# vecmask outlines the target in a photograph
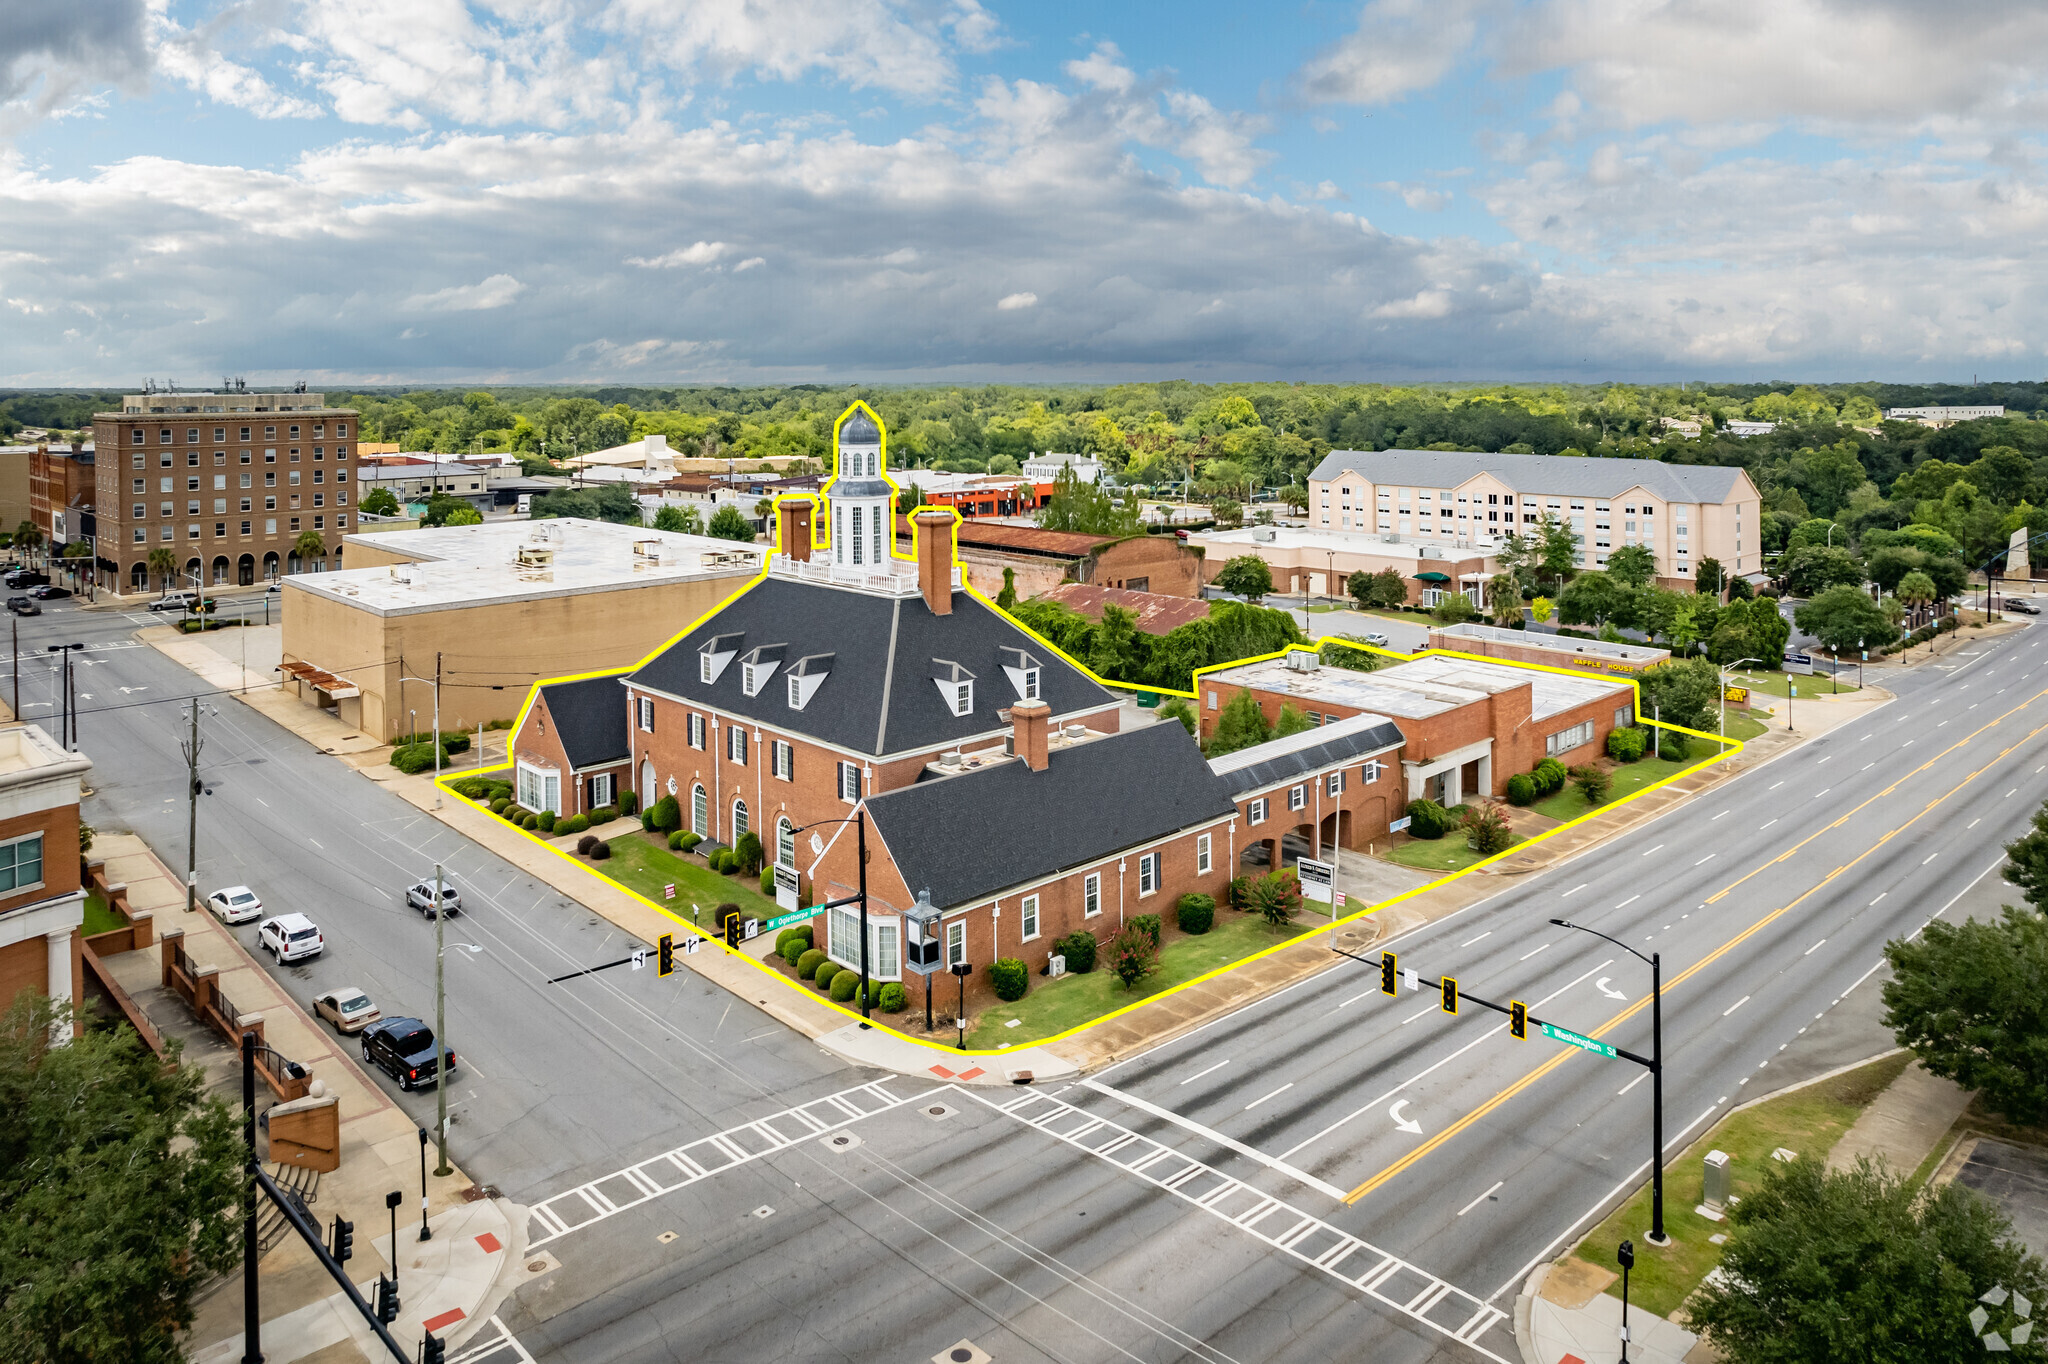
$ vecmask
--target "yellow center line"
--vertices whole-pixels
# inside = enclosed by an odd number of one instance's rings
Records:
[[[1880,849],[1892,837],[1910,827],[2028,740],[2048,731],[2043,724],[1969,774],[1849,862],[1836,868],[1792,901],[1761,918],[1665,984],[1665,991],[1677,988]],[[1346,1194],[1344,1202],[1352,1204],[1375,1191],[1580,1053],[1575,1048],[1557,1054]],[[2046,687],[1915,769],[1914,776],[1975,737],[2048,694]],[[1635,1016],[1651,1003],[1650,997],[1644,995],[1588,1034],[1596,1039]],[[1766,862],[1733,883],[1709,901],[1716,900],[1766,868],[1783,860],[1789,853]],[[1851,810],[1852,815],[1896,788],[1897,782]],[[1817,832],[1794,846],[1794,852],[1819,836]]]

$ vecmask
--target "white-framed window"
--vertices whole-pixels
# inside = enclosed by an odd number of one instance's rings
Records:
[[[709,684],[715,681],[715,671],[712,656],[707,653],[700,653],[700,682]]]
[[[1212,710],[1218,710],[1218,693],[1213,689],[1206,692],[1206,708]]]
[[[966,963],[967,959],[965,941],[966,923],[964,918],[954,920],[946,924],[945,963],[948,967]]]
[[[796,852],[795,827],[786,816],[777,819],[776,861],[780,865],[794,869],[796,865]]]
[[[11,894],[41,886],[43,880],[43,836],[38,833],[12,840],[0,845],[0,893]]]
[[[858,505],[851,509],[852,521],[852,562],[857,565],[863,563],[863,521],[864,509]]]
[[[521,763],[517,769],[517,784],[518,802],[522,807],[535,812],[546,810],[560,814],[560,779],[557,773],[549,772]]]
[[[1623,706],[1616,709],[1614,716],[1614,723],[1616,727],[1624,727],[1630,724],[1632,720],[1631,707]]]
[[[1207,875],[1212,869],[1212,834],[1204,833],[1196,838],[1196,855],[1197,873]]]
[[[1040,668],[1033,667],[1023,670],[1023,699],[1038,699],[1040,695]]]
[[[735,800],[732,810],[731,838],[735,843],[749,831],[749,810],[744,800]]]
[[[1029,941],[1039,937],[1039,895],[1033,894],[1022,897],[1020,910],[1021,936],[1023,941]]]
[[[1367,762],[1362,769],[1362,781],[1366,784],[1371,784],[1377,781],[1385,772],[1387,766],[1376,759]]]
[[[774,777],[786,781],[793,781],[793,745],[787,741],[777,740],[773,742],[772,755],[772,769]]]
[[[1266,821],[1268,814],[1268,802],[1266,798],[1259,798],[1250,802],[1248,809],[1248,822],[1254,825],[1261,824]]]
[[[860,800],[860,771],[857,764],[842,761],[838,765],[838,789],[840,798],[844,803],[855,804]]]
[[[1101,914],[1101,873],[1091,873],[1084,877],[1083,887],[1084,917],[1093,917]]]
[[[749,697],[757,695],[762,683],[766,681],[771,669],[749,662],[743,664],[742,676],[743,694]]]
[[[614,802],[616,787],[616,774],[601,774],[590,778],[590,807],[594,809],[610,805]]]
[[[705,789],[701,784],[693,785],[691,796],[691,830],[701,838],[707,836],[709,831],[708,816],[708,797]]]
[[[1306,805],[1306,784],[1299,784],[1289,788],[1288,799],[1288,810],[1293,811],[1304,809]]]
[[[957,716],[971,715],[973,711],[973,684],[970,680],[954,684],[953,713]]]
[[[1587,721],[1568,729],[1548,736],[1546,740],[1546,756],[1556,756],[1590,742],[1594,736],[1595,726],[1593,722]]]
[[[689,745],[693,748],[700,750],[706,748],[706,727],[705,718],[702,714],[690,713],[687,722],[687,734]]]
[[[1142,855],[1139,859],[1139,895],[1143,897],[1156,893],[1159,887],[1159,854],[1155,852]]]
[[[1332,798],[1340,796],[1344,788],[1343,774],[1340,770],[1331,772],[1326,775],[1326,794]]]
[[[737,765],[745,765],[748,760],[748,735],[745,728],[738,724],[731,724],[726,727],[728,759]]]
[[[651,698],[636,698],[637,719],[638,727],[642,732],[654,733],[654,704]]]

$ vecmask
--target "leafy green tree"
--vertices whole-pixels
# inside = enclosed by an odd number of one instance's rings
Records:
[[[738,507],[728,503],[717,508],[706,531],[710,536],[743,543],[752,543],[756,537],[753,525]]]
[[[1302,899],[1298,881],[1294,873],[1285,870],[1271,872],[1252,882],[1249,891],[1250,906],[1273,928],[1280,929],[1291,923],[1300,907]]]
[[[1842,539],[1845,548],[1848,543],[1848,536],[1834,521],[1825,517],[1816,517],[1800,523],[1792,529],[1787,542],[1788,550],[1812,546],[1829,547],[1835,539]]]
[[[1556,603],[1547,597],[1537,596],[1529,602],[1530,617],[1540,624],[1547,624],[1555,613]]]
[[[1605,802],[1611,789],[1612,779],[1608,771],[1594,764],[1570,768],[1570,777],[1573,784],[1585,798],[1589,805],[1597,806]]]
[[[1874,549],[1869,556],[1867,567],[1869,579],[1887,593],[1896,593],[1899,583],[1907,574],[1922,568],[1929,559],[1924,553],[1909,546],[1889,545]]]
[[[1248,554],[1233,557],[1226,562],[1213,581],[1221,589],[1255,603],[1274,590],[1272,575],[1266,563],[1256,555]]]
[[[1306,714],[1296,708],[1290,703],[1283,703],[1273,731],[1273,737],[1277,739],[1304,732],[1315,727]]]
[[[2010,1225],[1994,1205],[1958,1183],[1923,1191],[1908,1175],[1860,1161],[1856,1169],[1832,1173],[1811,1154],[1789,1163],[1763,1162],[1762,1181],[1735,1206],[1718,1273],[1687,1302],[1691,1325],[1727,1364],[1806,1364],[1821,1360],[1900,1364],[1973,1364],[1988,1356],[1969,1317],[1981,1293],[1998,1284],[2038,1302],[2048,1288],[2041,1262],[2010,1236]],[[2048,1355],[2030,1341],[2004,1357],[2039,1361]]]
[[[1712,732],[1716,729],[1720,699],[1720,673],[1713,663],[1702,657],[1671,661],[1646,671],[1639,678],[1639,705],[1642,715],[1701,732]]]
[[[1218,499],[1211,503],[1211,512],[1218,525],[1227,528],[1232,528],[1242,525],[1244,513],[1243,505],[1233,499],[1225,497]]]
[[[2014,1122],[2031,1126],[2048,1118],[2048,919],[2036,911],[2007,908],[2001,922],[1932,920],[1918,940],[1893,940],[1884,950],[1894,976],[1884,987],[1885,1022],[1931,1073],[1954,1080]]]
[[[1008,610],[1016,605],[1017,599],[1014,567],[1005,567],[1003,571],[1003,585],[995,600],[998,607]]]
[[[1441,599],[1431,610],[1431,618],[1439,624],[1454,625],[1470,621],[1480,614],[1465,594],[1458,592],[1446,592]]]
[[[359,511],[376,515],[395,516],[400,514],[401,508],[397,498],[388,488],[378,487],[363,497],[359,505]]]
[[[1860,587],[1842,585],[1830,588],[1798,608],[1795,614],[1795,622],[1801,631],[1816,638],[1829,651],[1838,654],[1866,647],[1880,648],[1898,639],[1898,631],[1886,618],[1882,608]]]
[[[661,531],[673,533],[683,533],[687,527],[683,510],[672,504],[663,504],[657,508],[652,527]]]
[[[1802,450],[1792,458],[1790,473],[1804,495],[1807,504],[1818,517],[1832,518],[1847,504],[1851,491],[1865,482],[1868,476],[1859,458],[1859,448],[1854,442],[1845,441],[1818,449]]]
[[[1408,583],[1396,569],[1389,568],[1371,575],[1373,585],[1371,605],[1383,609],[1397,609],[1408,602]]]
[[[1265,742],[1271,737],[1271,730],[1260,706],[1249,690],[1240,689],[1221,709],[1206,749],[1208,756],[1216,757]]]
[[[1780,563],[1780,572],[1792,596],[1813,597],[1833,586],[1842,585],[1856,586],[1866,580],[1863,566],[1849,550],[1843,547],[1808,546],[1788,551]]]
[[[1198,718],[1192,705],[1185,697],[1172,697],[1161,704],[1156,712],[1160,720],[1177,720],[1191,736],[1195,734],[1198,727]]]
[[[1568,524],[1545,513],[1537,528],[1537,566],[1546,582],[1568,580],[1577,570],[1579,539]]]
[[[1144,654],[1145,637],[1138,628],[1136,612],[1110,603],[1104,606],[1102,615],[1093,632],[1085,658],[1089,668],[1100,677],[1119,680],[1135,680],[1140,673]]]
[[[680,523],[677,529],[683,533],[700,535],[704,533],[703,520],[701,510],[695,506],[685,506],[680,509]]]
[[[146,557],[146,567],[151,574],[159,579],[160,591],[167,592],[172,578],[178,568],[176,553],[168,548],[160,546],[152,549]]]
[[[45,997],[22,994],[0,1024],[0,1201],[0,1264],[7,1266],[0,1290],[0,1359],[70,1364],[117,1360],[168,1361],[184,1358],[179,1335],[194,1321],[193,1294],[206,1281],[239,1261],[243,1175],[237,1118],[217,1099],[207,1099],[204,1071],[178,1058],[164,1064],[130,1030],[85,1029],[65,1045],[51,1045],[52,1029],[71,1020]]]
[[[2002,868],[2003,879],[2022,888],[2025,900],[2037,910],[2048,913],[2048,803],[2044,805],[2033,814],[2031,831],[2004,847],[2009,861]]]
[[[24,519],[18,525],[12,537],[12,546],[31,556],[43,545],[45,538],[43,532],[32,520]]]
[[[431,528],[449,524],[449,518],[459,510],[471,509],[471,504],[465,499],[443,493],[434,493],[429,498],[426,510],[420,521],[422,528]]]
[[[1894,594],[1898,600],[1917,611],[1924,609],[1936,599],[1936,591],[1932,580],[1928,574],[1917,570],[1908,573],[1900,580]]]
[[[1497,575],[1486,583],[1485,596],[1488,612],[1494,624],[1503,627],[1511,627],[1523,618],[1523,604],[1518,583],[1513,579],[1504,575]]]
[[[1358,605],[1361,609],[1369,608],[1375,604],[1374,575],[1359,569],[1348,576],[1345,583],[1346,592]]]
[[[1040,528],[1112,536],[1129,536],[1142,533],[1138,500],[1130,498],[1120,502],[1098,484],[1081,481],[1070,466],[1061,469],[1055,480],[1054,493],[1035,518]]]
[[[1639,545],[1625,545],[1609,554],[1606,571],[1610,577],[1627,587],[1640,588],[1648,585],[1655,575],[1655,555],[1649,548]]]
[[[1506,807],[1497,800],[1487,799],[1466,808],[1459,827],[1466,833],[1469,848],[1483,856],[1490,856],[1507,850],[1515,841],[1506,813]]]
[[[292,552],[300,561],[302,568],[308,569],[316,563],[324,562],[325,554],[325,543],[320,533],[308,530],[301,533],[294,543]]]
[[[450,511],[441,524],[448,526],[479,525],[483,523],[485,517],[473,506],[465,504]]]
[[[1601,624],[1626,607],[1627,591],[1607,573],[1594,570],[1582,573],[1568,584],[1558,600],[1560,622],[1567,625]]]
[[[1723,589],[1725,577],[1725,568],[1717,558],[1705,557],[1699,561],[1695,573],[1695,590],[1702,594],[1718,595]]]

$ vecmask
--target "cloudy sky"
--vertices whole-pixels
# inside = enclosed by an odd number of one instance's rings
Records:
[[[2047,239],[2048,6],[1981,0],[1306,0],[1289,5],[974,0],[0,0],[0,384],[122,383],[159,379],[698,381],[1199,378],[2039,379],[2048,368]]]

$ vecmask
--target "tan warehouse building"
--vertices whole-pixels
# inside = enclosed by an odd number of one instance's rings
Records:
[[[441,668],[441,721],[444,732],[515,717],[533,681],[585,672],[630,667],[759,574],[763,551],[732,541],[573,518],[560,518],[353,535],[346,540],[347,570],[285,579],[282,601],[282,678],[302,699],[383,740],[432,726],[437,653]]]

